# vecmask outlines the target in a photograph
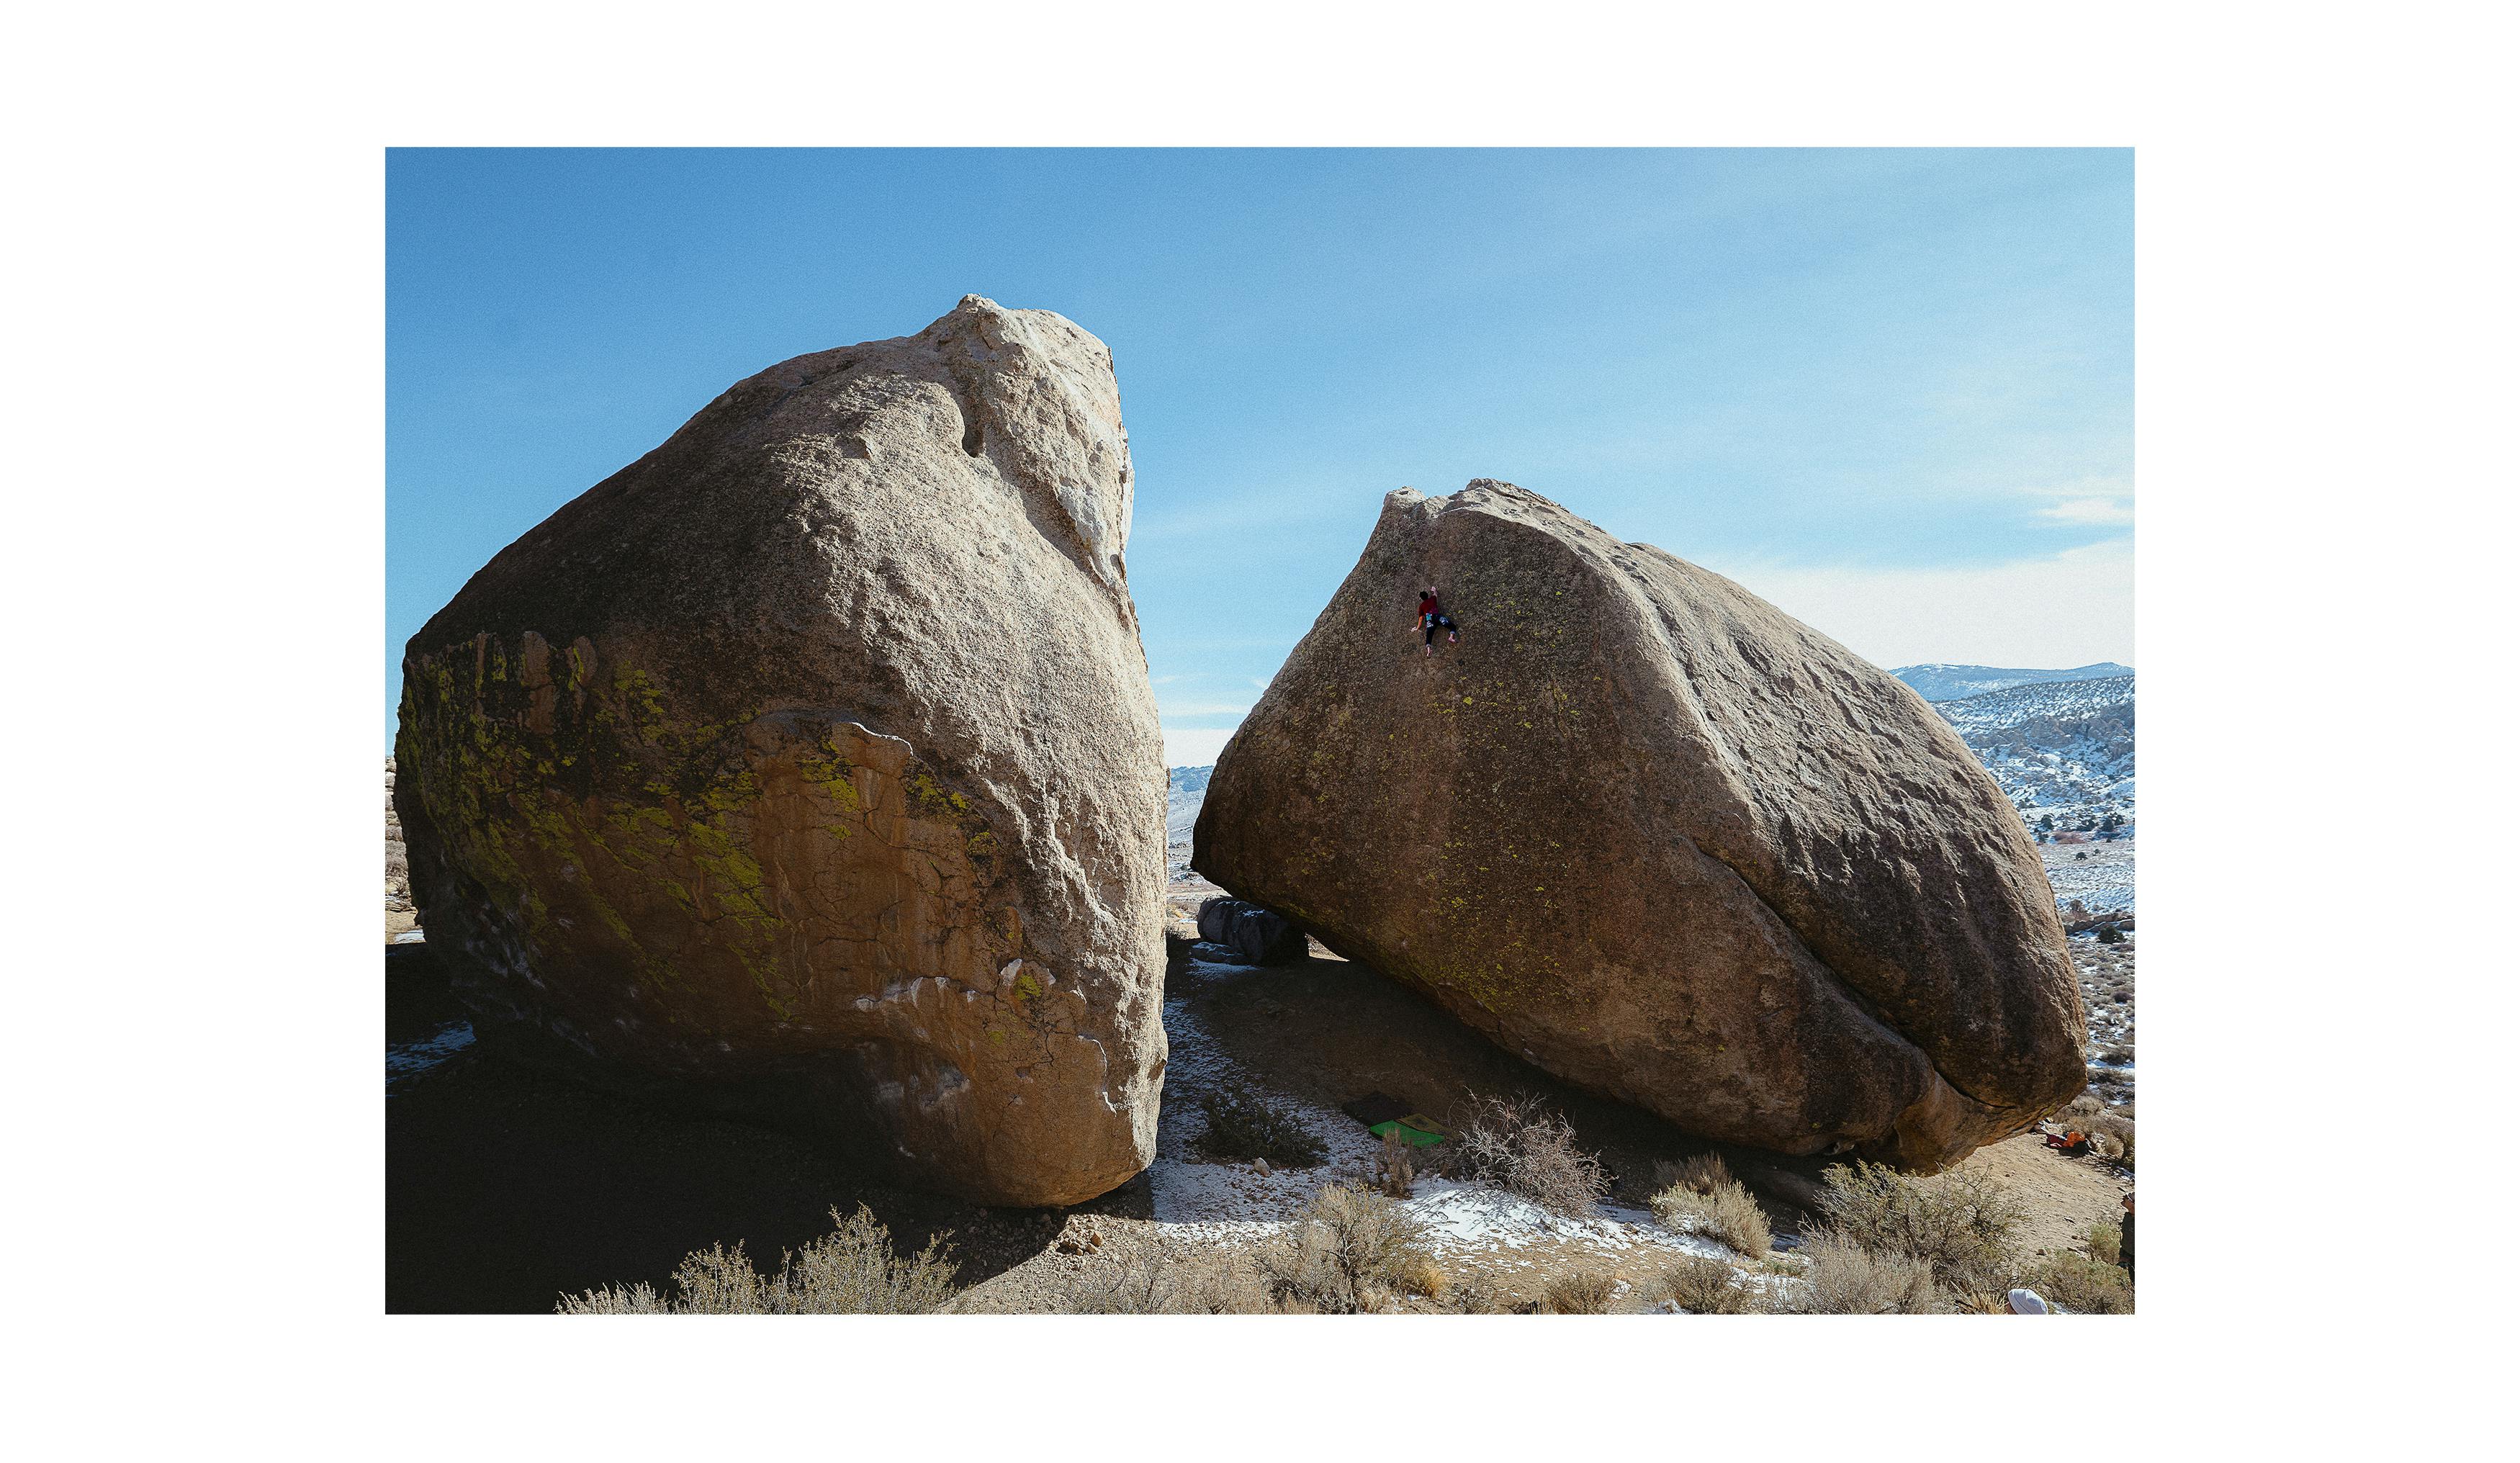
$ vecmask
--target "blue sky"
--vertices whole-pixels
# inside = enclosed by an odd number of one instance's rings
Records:
[[[387,740],[404,641],[500,547],[660,440],[731,382],[793,354],[915,332],[969,292],[1069,315],[1113,348],[1139,480],[1129,565],[1172,762],[1207,762],[1352,564],[1390,487],[1448,493],[1482,475],[1540,490],[1615,533],[1723,571],[1883,665],[1941,660],[2037,666],[2133,659],[2133,155],[2126,151],[394,151],[387,155]]]

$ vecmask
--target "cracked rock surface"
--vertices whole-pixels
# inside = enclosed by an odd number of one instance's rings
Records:
[[[677,1083],[885,1158],[915,1182],[997,1205],[1076,1204],[1125,1182],[1152,1157],[1165,1041],[1161,1025],[1164,777],[1157,721],[1124,570],[1133,476],[1108,349],[1065,318],[969,297],[919,334],[801,356],[737,383],[650,454],[574,500],[494,557],[407,645],[395,795],[429,946],[481,1019],[618,1070]]]
[[[2064,938],[2035,848],[2002,794],[1949,726],[1890,676],[1725,579],[1648,546],[1623,543],[1538,494],[1485,479],[1447,499],[1392,492],[1361,559],[1218,759],[1195,828],[1193,867],[1223,889],[1295,918],[1328,947],[1418,989],[1501,1045],[1560,1077],[1717,1139],[1804,1154],[1846,1148],[1931,1172],[2035,1120],[2083,1089],[2084,1021]],[[1412,627],[1418,589],[1436,586],[1462,636],[1426,658]]]

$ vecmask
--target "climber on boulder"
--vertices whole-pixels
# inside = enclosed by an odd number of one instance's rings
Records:
[[[1422,592],[1418,613],[1417,628],[1423,629],[1424,654],[1431,656],[1434,639],[1438,629],[1445,630],[1449,643],[1459,643],[1457,623],[1441,608],[1435,588],[1430,586]]]

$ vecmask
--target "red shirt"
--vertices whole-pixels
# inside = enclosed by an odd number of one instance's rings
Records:
[[[1426,616],[1440,613],[1440,605],[1436,597],[1429,595],[1421,596],[1418,612],[1421,622]]]

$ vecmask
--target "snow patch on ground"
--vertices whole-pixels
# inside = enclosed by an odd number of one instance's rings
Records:
[[[2042,861],[2060,911],[2069,902],[2079,899],[2091,912],[2097,913],[2123,909],[2133,912],[2136,903],[2136,860],[2133,839],[2081,845],[2042,845]]]
[[[1201,1246],[1240,1249],[1282,1232],[1323,1187],[1337,1180],[1363,1178],[1380,1153],[1380,1142],[1347,1114],[1270,1089],[1229,1057],[1193,1013],[1186,993],[1169,996],[1164,1016],[1170,1046],[1156,1156],[1148,1171],[1154,1219],[1170,1241]],[[1694,1254],[1740,1264],[1740,1259],[1713,1241],[1666,1230],[1645,1211],[1605,1203],[1592,1219],[1569,1219],[1492,1185],[1430,1176],[1419,1179],[1405,1206],[1425,1224],[1429,1246],[1439,1255],[1502,1255],[1508,1252],[1561,1253],[1571,1245],[1600,1252]],[[1296,1115],[1328,1151],[1325,1163],[1315,1168],[1263,1174],[1249,1166],[1202,1162],[1192,1145],[1201,1129],[1198,1095],[1238,1082],[1266,1094]],[[1174,982],[1176,992],[1190,993],[1205,982],[1247,975],[1247,968],[1198,956],[1218,950],[1201,944]]]
[[[1255,1235],[1271,1232],[1301,1210],[1322,1187],[1343,1175],[1365,1173],[1380,1150],[1379,1141],[1347,1115],[1273,1090],[1268,1094],[1296,1115],[1328,1152],[1319,1168],[1259,1173],[1250,1166],[1203,1162],[1192,1146],[1203,1126],[1198,1097],[1239,1081],[1266,1092],[1267,1088],[1230,1059],[1192,1012],[1186,997],[1174,995],[1165,1001],[1164,1022],[1169,1044],[1155,1161],[1148,1168],[1154,1220],[1167,1225],[1208,1226],[1223,1222],[1230,1237],[1248,1225]],[[1198,958],[1194,953],[1179,981],[1185,991],[1204,982],[1244,973],[1241,967]]]
[[[387,1090],[390,1094],[472,1046],[476,1039],[470,1022],[456,1021],[444,1025],[428,1039],[417,1042],[388,1043],[385,1056]]]
[[[1429,1243],[1438,1252],[1518,1250],[1540,1245],[1583,1245],[1604,1250],[1657,1249],[1733,1260],[1732,1253],[1714,1242],[1663,1229],[1647,1213],[1604,1204],[1595,1219],[1579,1219],[1557,1215],[1520,1196],[1486,1185],[1431,1177],[1419,1180],[1405,1207],[1426,1223]]]

